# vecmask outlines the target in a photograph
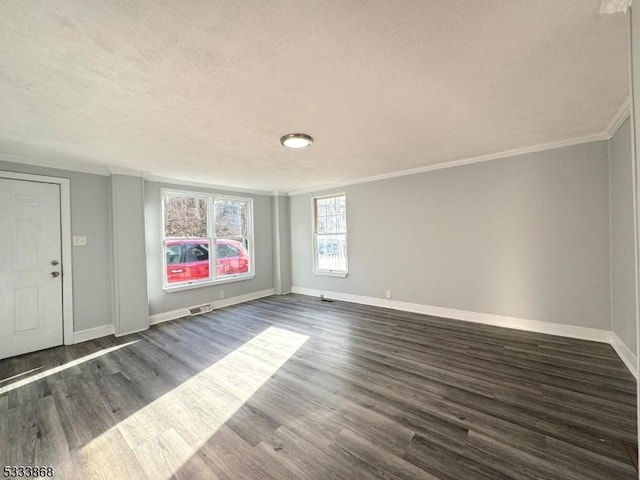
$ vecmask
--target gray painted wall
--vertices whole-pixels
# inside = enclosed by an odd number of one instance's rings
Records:
[[[114,309],[115,316],[114,325],[116,334],[120,335],[146,329],[149,325],[145,243],[144,180],[139,177],[120,175],[111,175],[113,244]]]
[[[633,178],[631,136],[630,120],[628,118],[610,141],[610,214],[611,236],[611,313],[612,329],[633,353],[637,354],[635,307],[636,296],[634,218],[633,201]]]
[[[273,233],[274,235],[274,250],[276,253],[274,256],[274,287],[277,294],[282,294],[289,293],[292,287],[291,270],[291,236],[290,213],[290,204],[289,197],[285,196],[274,196],[272,199],[272,209],[274,213]]]
[[[0,161],[0,170],[28,174],[50,176],[70,179],[72,235],[87,235],[87,246],[72,248],[73,274],[74,332],[105,325],[111,325],[113,317],[112,304],[111,270],[112,250],[111,246],[109,177]]]
[[[280,246],[281,268],[281,273],[282,289],[283,293],[290,293],[292,286],[292,268],[291,245],[291,233],[290,210],[290,197],[280,197],[279,200],[281,204],[280,208],[281,214],[279,225],[280,229]]]
[[[226,298],[274,288],[272,213],[271,197],[267,196],[216,190],[152,182],[145,182],[145,209],[148,292],[150,314],[154,315],[219,300],[219,292],[223,290]],[[253,198],[254,207],[255,275],[253,279],[175,292],[165,292],[162,288],[162,250],[161,246],[162,230],[161,187],[179,190],[209,192]]]
[[[345,191],[347,195],[349,276],[345,279],[312,274],[311,193],[291,197],[293,280],[294,286],[383,298],[387,289],[392,290],[393,300],[609,330],[610,326],[608,183],[608,142],[598,142],[570,147],[323,191],[314,195]]]

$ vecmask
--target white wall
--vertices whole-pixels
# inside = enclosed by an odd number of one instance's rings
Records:
[[[598,142],[570,147],[323,191],[316,195],[343,191],[347,193],[349,276],[345,279],[312,274],[311,221],[311,193],[291,197],[293,284],[298,287],[383,298],[387,289],[392,290],[393,299],[412,303],[563,324],[610,330],[608,171],[608,142]]]
[[[633,178],[631,136],[630,120],[626,120],[609,142],[610,164],[610,205],[611,251],[611,318],[612,330],[633,354],[637,356],[636,307],[636,288],[635,255]]]

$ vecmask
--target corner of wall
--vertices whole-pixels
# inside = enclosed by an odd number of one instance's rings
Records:
[[[612,337],[611,344],[614,349],[627,368],[635,378],[637,380],[639,379],[638,374],[638,358],[627,346],[615,332],[610,333]]]
[[[609,235],[608,240],[609,244],[608,249],[609,260],[608,258],[609,270],[609,326],[612,333],[614,329],[614,296],[613,285],[614,281],[613,258],[613,243],[612,204],[613,200],[612,195],[612,137],[607,140],[607,156],[608,178],[608,233]]]
[[[273,262],[274,264],[273,269],[274,277],[273,279],[275,294],[282,294],[282,267],[281,256],[280,225],[280,211],[279,196],[275,194],[272,198],[272,216],[273,220],[272,224],[273,246]]]

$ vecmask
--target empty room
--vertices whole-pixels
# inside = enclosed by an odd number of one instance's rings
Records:
[[[593,480],[638,479],[639,196],[636,146],[640,137],[640,6],[629,0],[570,0],[224,1],[220,0],[34,1],[2,0],[0,8],[0,478],[212,480]]]

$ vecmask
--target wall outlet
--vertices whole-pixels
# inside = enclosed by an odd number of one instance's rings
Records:
[[[225,297],[224,291],[220,291],[219,293],[219,297],[220,299],[224,299]]]
[[[392,291],[390,290],[386,290],[386,299],[391,299],[392,297]]]

